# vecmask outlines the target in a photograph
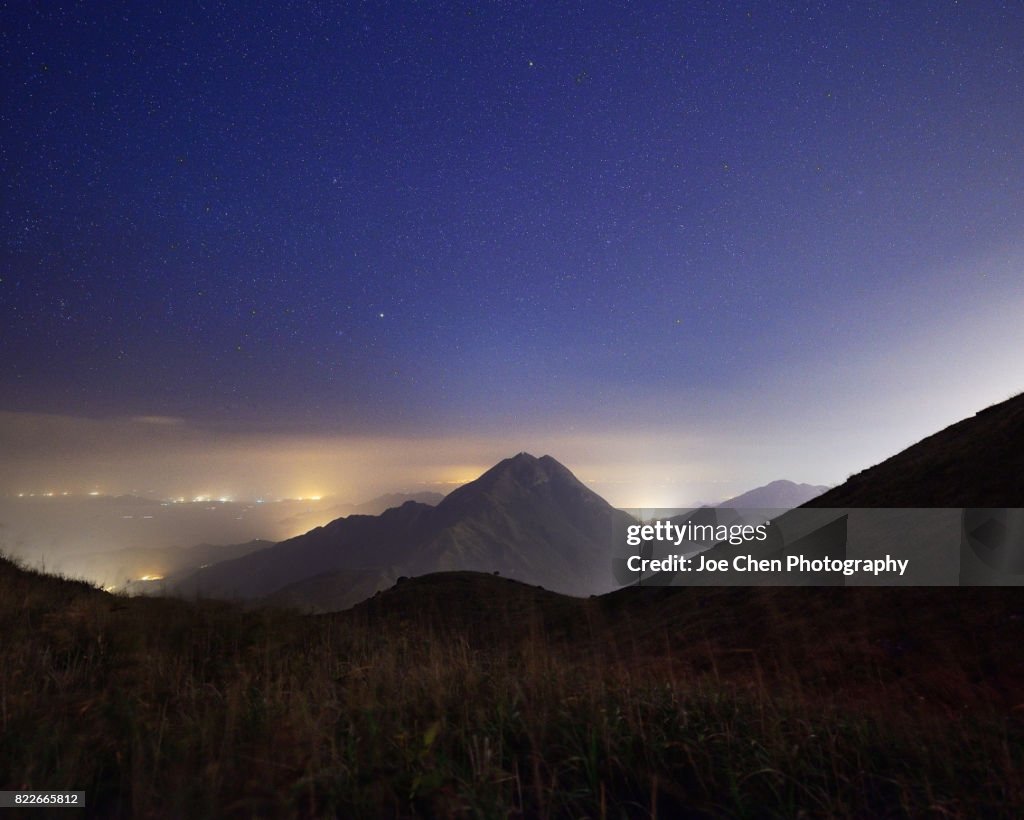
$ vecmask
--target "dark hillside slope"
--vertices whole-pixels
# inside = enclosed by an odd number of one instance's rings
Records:
[[[80,600],[110,599],[110,596],[86,581],[75,580],[56,576],[22,566],[15,560],[0,556],[0,595],[9,607],[28,610],[36,606],[50,605],[58,607]]]
[[[980,411],[976,414],[926,438],[896,455],[851,477],[843,484],[808,502],[804,506],[827,508],[860,507],[1024,507],[1024,393]]]
[[[550,645],[579,658],[634,669],[670,669],[683,680],[714,679],[717,685],[747,685],[769,681],[793,683],[822,702],[850,698],[885,709],[897,701],[931,709],[991,707],[1010,711],[1019,706],[1024,685],[1024,595],[1020,588],[725,588],[631,587],[588,599],[572,598],[500,577],[468,572],[451,572],[408,579],[346,611],[322,617],[350,628],[434,634],[478,648]]]
[[[350,611],[313,617],[223,603],[113,597],[83,585],[26,572],[0,560],[0,789],[84,789],[87,817],[599,817],[791,817],[808,803],[822,817],[1022,817],[1020,692],[1024,690],[1024,603],[1016,589],[627,589],[598,598],[574,599],[493,575],[453,572],[406,580]]]

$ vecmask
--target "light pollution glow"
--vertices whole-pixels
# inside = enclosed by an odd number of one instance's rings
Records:
[[[468,432],[362,435],[229,431],[190,420],[159,416],[102,419],[0,411],[0,492],[8,495],[61,492],[146,495],[153,498],[265,500],[330,498],[358,502],[386,492],[447,491],[471,480],[498,461],[520,451],[552,455],[613,504],[625,507],[670,507],[723,499],[779,478],[818,484],[835,484],[945,426],[1018,392],[1024,383],[1024,362],[1017,353],[1024,347],[1024,298],[1003,292],[961,304],[957,311],[914,317],[913,288],[893,289],[891,303],[870,308],[891,313],[881,351],[868,343],[836,362],[827,351],[813,351],[746,386],[667,391],[654,403],[625,395],[565,425],[542,418],[519,421],[487,420]],[[976,268],[1005,272],[1011,257],[998,264]]]

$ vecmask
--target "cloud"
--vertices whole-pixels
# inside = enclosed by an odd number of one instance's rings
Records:
[[[666,505],[687,482],[722,480],[713,437],[654,431],[533,429],[486,434],[410,436],[324,435],[242,431],[228,432],[185,420],[154,417],[88,418],[42,414],[0,412],[0,445],[6,456],[0,467],[0,489],[7,493],[52,489],[81,492],[97,489],[112,493],[134,492],[161,497],[208,495],[241,498],[334,495],[350,501],[362,501],[382,492],[434,488],[444,491],[471,480],[503,458],[521,451],[553,455],[614,503],[642,503],[654,487]]]
[[[180,426],[186,424],[185,419],[177,417],[153,415],[137,416],[130,417],[130,421],[139,424],[163,426]]]

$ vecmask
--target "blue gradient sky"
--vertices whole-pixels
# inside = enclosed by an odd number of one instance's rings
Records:
[[[10,4],[2,11],[6,66],[0,162],[0,437],[11,454],[0,478],[8,490],[46,482],[168,485],[165,492],[195,493],[202,484],[243,484],[258,465],[266,484],[300,482],[318,469],[328,492],[446,481],[518,450],[552,453],[618,504],[668,505],[725,496],[778,477],[829,484],[1024,386],[1024,208],[1024,7],[1017,3],[343,4],[315,2],[255,7],[249,4],[104,5]],[[140,416],[178,419],[157,435],[137,435]],[[180,458],[174,481],[151,466]]]

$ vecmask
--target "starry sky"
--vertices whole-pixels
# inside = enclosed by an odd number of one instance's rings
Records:
[[[941,427],[1024,388],[1024,149],[1024,6],[1016,2],[332,3],[6,4],[2,12],[3,98],[0,116],[0,443],[9,455],[0,483],[4,491],[48,483],[190,493],[202,488],[260,492],[311,482],[338,493],[455,482],[518,450],[552,453],[617,504],[671,504],[726,496],[776,478],[833,484]]]

